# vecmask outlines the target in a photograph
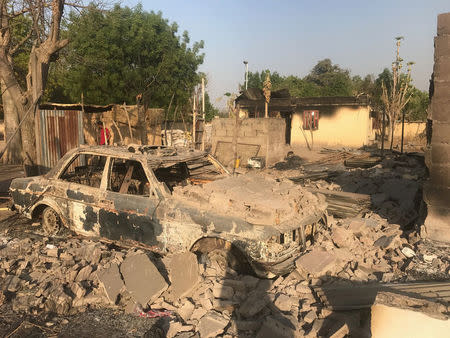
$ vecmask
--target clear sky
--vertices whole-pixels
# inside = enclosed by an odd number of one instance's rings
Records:
[[[205,60],[200,70],[208,74],[208,87],[213,103],[221,107],[225,102],[216,100],[228,92],[237,92],[239,83],[243,83],[244,75],[244,60],[248,60],[250,72],[265,69],[278,72],[283,75],[305,76],[319,60],[330,58],[332,62],[350,70],[352,75],[378,74],[393,61],[395,52],[394,36],[404,36],[400,54],[405,61],[414,61],[413,76],[414,83],[419,89],[426,90],[433,66],[433,38],[436,34],[437,14],[450,11],[450,0],[374,0],[370,1],[294,0],[226,0],[148,0],[144,1],[124,0],[121,4],[132,7],[141,2],[145,10],[162,11],[164,18],[178,23],[180,35],[186,29],[189,33],[192,41],[205,40]]]

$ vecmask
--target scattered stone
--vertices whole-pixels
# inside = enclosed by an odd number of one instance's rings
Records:
[[[349,334],[349,328],[347,324],[345,322],[341,327],[330,336],[330,338],[343,338],[347,335]]]
[[[243,316],[247,318],[251,317],[258,313],[270,302],[270,299],[266,292],[255,290],[250,293],[245,301],[240,305],[239,313]]]
[[[165,298],[170,301],[174,301],[180,298],[187,296],[196,286],[200,280],[200,276],[196,254],[189,252],[178,254],[176,254],[164,260],[165,265],[169,273],[171,284],[165,294]]]
[[[289,321],[283,318],[271,316],[265,317],[265,319],[261,327],[256,336],[258,338],[262,338],[285,337],[294,337],[295,335],[296,327],[292,325]]]
[[[311,311],[309,311],[303,318],[303,320],[307,323],[311,323],[315,320],[317,319],[317,315],[315,311],[313,310]]]
[[[117,297],[120,293],[124,285],[123,281],[121,277],[118,265],[114,263],[108,268],[97,271],[97,276],[100,284],[103,288],[109,300],[112,304],[115,304],[117,300]]]
[[[182,319],[186,322],[190,319],[192,315],[195,308],[194,304],[193,304],[188,300],[186,300],[182,306],[178,309],[178,313]]]
[[[78,273],[75,279],[75,281],[80,282],[80,281],[89,280],[92,272],[92,266],[88,265],[87,265],[81,269]]]
[[[276,299],[274,304],[280,311],[284,311],[285,312],[290,311],[294,303],[292,299],[288,296],[283,294],[280,294]]]
[[[216,285],[213,289],[213,294],[215,298],[224,299],[231,299],[234,295],[234,291],[232,287],[221,285]]]
[[[333,270],[333,268],[336,264],[337,259],[336,256],[329,252],[321,250],[320,248],[314,248],[312,251],[304,255],[297,259],[295,263],[297,268],[306,272],[314,276],[321,276],[325,275],[327,271]]]
[[[403,247],[401,251],[405,257],[409,258],[413,258],[416,254],[415,253],[413,249],[412,251],[412,249],[408,247]]]
[[[137,302],[144,305],[159,297],[167,288],[168,286],[165,280],[161,275],[158,270],[146,254],[140,254],[127,256],[120,266],[120,270],[123,277],[126,288]]]
[[[198,332],[202,338],[215,337],[223,332],[225,327],[229,324],[229,319],[215,311],[210,311],[202,317],[197,327]]]

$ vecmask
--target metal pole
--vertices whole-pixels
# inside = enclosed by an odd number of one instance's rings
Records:
[[[245,66],[245,88],[247,91],[248,87],[248,61],[243,61],[243,62]]]

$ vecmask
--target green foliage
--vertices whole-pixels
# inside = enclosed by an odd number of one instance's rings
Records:
[[[219,114],[219,111],[210,101],[209,93],[205,92],[205,117],[206,121],[210,121],[216,116]]]
[[[189,45],[189,35],[185,30],[181,37],[177,35],[178,25],[163,18],[161,13],[145,12],[140,5],[132,9],[116,5],[113,9],[103,12],[92,6],[80,13],[71,12],[65,34],[71,42],[53,69],[47,98],[53,101],[79,102],[83,92],[86,104],[99,104],[120,103],[135,104],[137,95],[142,93],[145,103],[152,107],[163,107],[168,105],[172,94],[175,94],[173,105],[186,105],[194,87],[200,81],[196,70],[203,61],[203,56],[200,52],[203,47],[203,41]]]
[[[320,89],[320,96],[348,96],[352,95],[352,83],[349,71],[341,69],[338,65],[333,65],[330,59],[325,59],[318,62],[311,71],[309,75],[305,79],[306,81],[317,85]]]
[[[411,90],[411,98],[405,107],[405,119],[409,121],[426,121],[427,117],[427,110],[429,102],[429,96],[426,91],[422,91],[414,87]]]
[[[272,89],[274,91],[285,88],[289,89],[292,96],[300,97],[319,96],[345,96],[352,95],[352,81],[349,75],[349,71],[341,69],[339,66],[332,64],[330,59],[321,60],[304,79],[292,75],[286,76],[282,76],[276,71],[270,73],[271,77]],[[260,72],[249,72],[248,83],[248,88],[258,88],[262,89],[266,74],[270,70],[264,70]]]

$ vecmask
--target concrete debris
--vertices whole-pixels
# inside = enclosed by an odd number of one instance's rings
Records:
[[[158,297],[167,289],[168,285],[163,277],[147,255],[143,253],[127,256],[120,266],[120,271],[123,277],[126,288],[137,302],[143,305],[145,305]]]
[[[215,311],[210,311],[204,315],[201,319],[197,327],[199,333],[201,338],[215,337],[223,332],[225,327],[229,324],[229,318],[226,317]]]
[[[189,294],[196,286],[200,279],[199,267],[196,255],[190,252],[185,252],[187,253],[176,254],[164,260],[165,266],[168,271],[171,284],[165,294],[166,300],[174,301]]]
[[[116,304],[117,298],[121,291],[124,286],[124,282],[123,281],[119,270],[119,266],[114,262],[110,267],[97,271],[97,276],[101,286],[104,288],[106,295],[112,304]]]
[[[334,268],[336,264],[337,257],[328,251],[322,250],[319,248],[314,248],[312,251],[302,256],[296,261],[296,265],[297,269],[301,270],[313,276],[321,276],[326,275],[326,273]]]

